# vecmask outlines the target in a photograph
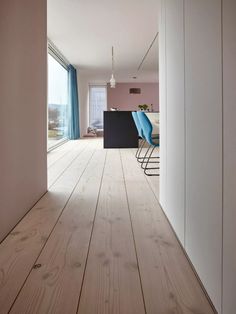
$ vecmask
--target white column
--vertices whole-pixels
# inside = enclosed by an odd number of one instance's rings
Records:
[[[184,19],[183,14],[184,4],[184,0],[166,0],[166,79],[167,93],[166,97],[167,119],[167,168],[166,202],[166,213],[173,226],[178,237],[184,246],[185,228],[185,186],[184,182],[185,178],[185,110],[184,87]]]
[[[223,114],[223,122],[224,170],[224,189],[223,226],[223,314],[231,314],[236,312],[236,0],[223,0],[223,101],[224,105]]]
[[[221,41],[221,0],[206,0],[202,1],[188,0],[185,4],[185,67],[186,123],[186,250],[216,308],[220,313],[221,303],[221,285],[222,227],[222,64]]]
[[[1,147],[0,160],[0,240],[6,235],[43,194],[47,189],[47,10],[47,0],[34,1],[28,0],[0,0],[0,41],[1,45],[0,54],[1,65],[0,76],[0,143]]]

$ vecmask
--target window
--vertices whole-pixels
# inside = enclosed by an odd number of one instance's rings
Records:
[[[68,72],[67,68],[60,63],[50,54],[48,54],[48,148],[49,150],[53,147],[57,145],[66,139],[68,135]]]
[[[89,91],[89,123],[91,127],[98,129],[103,129],[103,111],[106,110],[107,106],[107,91],[106,86],[90,86]]]

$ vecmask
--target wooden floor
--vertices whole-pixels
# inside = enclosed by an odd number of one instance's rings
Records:
[[[11,313],[21,314],[25,313],[98,314],[163,314],[182,313],[207,314],[214,313],[205,295],[167,221],[158,203],[158,177],[146,178],[136,161],[133,149],[119,149],[103,150],[101,138],[69,142],[48,154],[49,180],[49,191],[33,208],[15,228],[0,246],[0,314]]]

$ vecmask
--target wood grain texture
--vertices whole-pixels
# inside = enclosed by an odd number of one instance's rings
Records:
[[[158,203],[156,181],[145,177],[135,159],[133,150],[109,150],[105,161],[106,151],[102,149],[102,140],[75,141],[71,147],[71,154],[81,146],[85,149],[72,163],[68,160],[67,168],[62,167],[58,178],[49,191],[22,220],[0,246],[0,313],[33,314],[57,313],[62,314],[169,314],[212,314],[213,312],[202,289],[189,264]],[[54,164],[61,162],[59,157]]]
[[[32,268],[39,254],[46,242],[57,220],[65,206],[77,182],[93,153],[94,149],[88,149],[81,154],[80,158],[74,161],[58,180],[51,188],[49,192],[39,201],[23,219],[13,230],[0,246],[0,304],[1,314],[8,313],[9,310],[25,280]]]
[[[69,142],[63,143],[63,145],[58,147],[53,150],[49,151],[47,155],[47,165],[49,169],[53,164],[54,164],[61,158],[67,154],[70,153],[70,148],[71,150],[74,144],[72,141],[67,141]]]
[[[148,181],[150,186],[152,190],[156,196],[156,197],[159,201],[160,195],[160,176],[146,176],[147,181]],[[160,156],[160,149],[158,148],[156,148],[154,152],[154,156]],[[146,151],[147,148],[144,147],[141,152],[140,157],[143,157],[145,155]],[[129,151],[134,157],[136,153],[136,149],[129,149],[128,151]],[[158,165],[161,167],[162,170],[161,164]],[[161,160],[160,158],[159,162]]]
[[[105,167],[103,181],[100,194],[95,224],[89,252],[88,260],[79,308],[78,314],[89,314],[93,313],[104,314],[122,313],[127,314],[137,314],[145,313],[142,295],[139,275],[133,239],[126,195],[120,159],[118,150],[109,150]]]
[[[32,270],[11,312],[16,314],[21,313],[57,313],[65,314],[76,313],[83,275],[94,218],[104,165],[106,152],[104,151],[99,151],[94,154],[85,171],[55,228],[36,264],[41,265],[41,267]]]
[[[50,188],[56,181],[64,170],[79,157],[79,156],[84,150],[87,145],[89,145],[89,142],[81,141],[82,142],[78,145],[75,144],[77,143],[72,143],[73,146],[70,149],[70,153],[63,156],[55,163],[50,167],[50,171],[48,173],[48,187]]]
[[[196,313],[207,314],[214,313],[205,295],[200,286],[198,281],[164,215],[155,196],[151,190],[146,178],[140,170],[139,166],[134,159],[133,154],[127,150],[122,150],[121,153],[128,198],[136,245],[146,308],[148,314],[187,313]]]

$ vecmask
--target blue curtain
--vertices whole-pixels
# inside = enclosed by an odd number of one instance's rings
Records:
[[[70,64],[68,68],[69,70],[69,88],[68,86],[69,92],[69,128],[68,133],[69,139],[78,139],[80,136],[79,115],[79,104],[78,93],[77,78],[76,69],[71,65]]]

